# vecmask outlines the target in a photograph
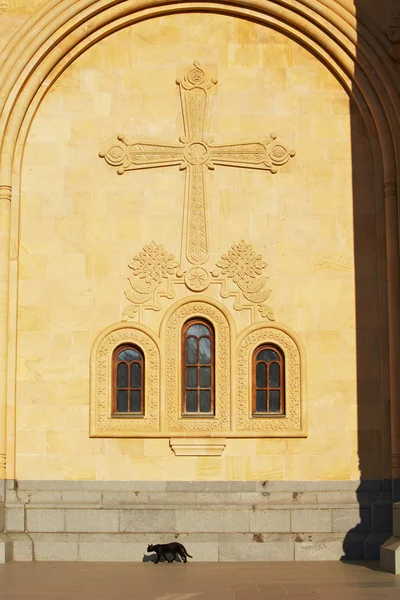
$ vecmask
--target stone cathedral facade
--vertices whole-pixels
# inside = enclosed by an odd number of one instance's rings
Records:
[[[307,0],[234,3],[100,0],[2,0],[0,10],[0,392],[1,560],[142,560],[147,544],[180,539],[198,560],[326,560],[380,558],[385,568],[400,571],[400,284],[398,208],[400,73],[400,4],[384,1],[380,9],[363,0]]]

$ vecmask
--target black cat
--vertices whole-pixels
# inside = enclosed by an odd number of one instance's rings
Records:
[[[184,546],[176,541],[172,543],[164,544],[148,545],[147,552],[156,552],[157,556],[155,563],[156,564],[158,563],[161,557],[163,557],[170,563],[177,559],[178,556],[183,559],[184,564],[187,562],[187,557],[194,558],[188,554]],[[172,561],[167,558],[167,554],[172,555]]]

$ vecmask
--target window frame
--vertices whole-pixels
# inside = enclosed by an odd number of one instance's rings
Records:
[[[286,416],[286,400],[285,377],[285,357],[283,351],[276,344],[266,343],[259,346],[257,346],[253,352],[251,365],[252,371],[252,417],[255,418],[281,418]],[[257,390],[266,391],[267,395],[267,409],[268,407],[270,391],[280,391],[280,408],[279,412],[266,411],[262,412],[257,411],[257,402],[256,404]],[[280,372],[279,387],[270,387],[269,382],[269,364],[279,364],[280,368]],[[257,366],[257,365],[261,363],[265,364],[267,369],[267,386],[262,388],[258,387],[257,386],[256,376]],[[258,354],[265,350],[271,350],[278,354],[280,358],[280,362],[271,360],[268,363],[262,360],[257,361]]]
[[[115,348],[112,355],[112,392],[111,415],[112,418],[141,418],[145,416],[145,357],[144,353],[140,347],[132,343],[124,343]],[[118,361],[119,354],[125,350],[134,350],[139,354],[141,361],[133,360],[128,366],[128,384],[127,388],[118,388],[117,381],[117,377],[118,365],[122,363],[129,364],[125,361]],[[130,391],[135,391],[140,390],[140,406],[141,410],[137,412],[128,411],[126,412],[117,412],[117,393],[119,389],[126,389],[128,392],[128,401],[130,406]],[[130,380],[130,365],[135,362],[140,364],[141,366],[140,388],[132,388],[129,386]]]
[[[213,325],[206,319],[199,317],[193,317],[183,324],[181,336],[181,376],[182,380],[181,395],[181,416],[185,418],[215,418],[216,414],[215,399],[215,333]],[[187,333],[190,327],[197,324],[202,325],[206,327],[210,333],[209,337],[210,341],[211,358],[210,365],[204,365],[202,366],[210,366],[211,371],[210,378],[210,388],[201,388],[200,383],[200,368],[202,364],[199,361],[195,364],[190,364],[186,362],[186,349]],[[198,408],[200,408],[199,393],[200,389],[210,389],[211,393],[211,412],[187,412],[186,409],[186,391],[195,389],[198,391]],[[186,371],[187,367],[197,367],[198,376],[197,380],[198,384],[196,388],[189,388],[186,385]],[[198,340],[206,336],[199,336]]]

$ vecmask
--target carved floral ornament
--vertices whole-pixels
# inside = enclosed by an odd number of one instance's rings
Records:
[[[267,276],[263,275],[267,265],[262,256],[254,251],[252,245],[246,243],[242,240],[238,244],[234,244],[229,251],[227,255],[223,255],[217,266],[221,268],[222,275],[225,275],[236,283],[246,300],[255,305],[256,305],[262,317],[266,317],[270,320],[274,320],[273,312],[271,308],[264,303],[269,297],[271,293],[270,289],[265,288]],[[220,295],[227,297],[224,290]]]
[[[125,309],[122,317],[123,321],[137,318],[139,322],[143,322],[143,310],[161,310],[160,297],[172,299],[176,296],[175,285],[185,284],[187,288],[193,292],[203,292],[211,285],[220,285],[220,296],[225,299],[231,297],[235,297],[234,308],[239,311],[247,308],[251,310],[253,322],[256,308],[262,317],[274,321],[273,309],[266,303],[272,291],[265,287],[268,277],[264,274],[267,265],[261,254],[257,254],[251,245],[242,240],[238,243],[232,245],[227,254],[223,255],[211,273],[201,266],[193,267],[184,272],[180,267],[174,256],[168,253],[162,245],[157,245],[154,241],[147,245],[135,256],[129,266],[134,274],[128,278],[130,288],[124,293],[131,304]],[[229,279],[236,285],[236,289],[229,289]]]

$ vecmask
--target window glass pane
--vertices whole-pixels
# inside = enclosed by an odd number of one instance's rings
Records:
[[[128,365],[124,363],[120,363],[117,367],[117,388],[126,388],[128,385]]]
[[[256,394],[256,412],[266,412],[267,407],[266,405],[266,401],[267,397],[266,396],[267,392],[265,391],[257,391]]]
[[[210,338],[202,338],[200,341],[200,364],[211,364],[211,343]]]
[[[133,388],[140,388],[141,386],[141,365],[138,363],[132,363],[130,369],[131,367],[131,376],[130,387]]]
[[[204,413],[207,412],[207,413],[211,412],[211,391],[209,390],[203,390],[201,391],[200,392],[200,412]]]
[[[187,368],[186,369],[186,388],[197,388],[198,384],[197,369],[197,367],[189,367]]]
[[[118,361],[123,360],[129,362],[133,360],[140,360],[140,355],[136,350],[132,349],[124,349],[123,351],[119,353],[118,357]]]
[[[197,353],[198,341],[194,338],[188,338],[186,341],[186,360],[187,364],[196,364],[197,362]]]
[[[269,366],[269,383],[270,387],[280,387],[280,365],[276,363],[271,363]]]
[[[278,353],[271,349],[265,349],[260,351],[257,355],[256,360],[262,360],[268,362],[272,360],[276,360],[276,361],[280,362],[280,358],[278,354]]]
[[[200,387],[203,388],[210,388],[211,386],[211,368],[209,367],[201,367],[200,370]]]
[[[187,336],[192,335],[199,337],[203,335],[205,335],[209,336],[210,332],[208,328],[204,325],[200,324],[195,324],[190,327],[189,328],[187,332]]]
[[[130,391],[130,411],[140,413],[141,411],[140,400],[141,392],[138,390],[134,391]]]
[[[186,391],[186,412],[198,412],[197,401],[197,391]]]
[[[259,388],[266,388],[267,386],[267,368],[265,363],[258,363],[256,367],[256,387]]]
[[[117,393],[117,412],[127,412],[128,410],[128,391],[126,390],[118,390]]]
[[[270,403],[269,410],[271,412],[280,412],[280,391],[270,391],[269,394],[270,394],[269,399]]]

